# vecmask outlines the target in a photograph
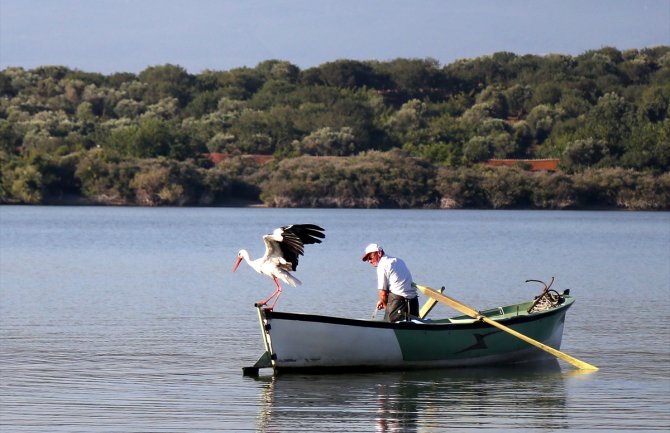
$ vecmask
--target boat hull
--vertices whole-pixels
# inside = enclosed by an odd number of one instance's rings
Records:
[[[352,319],[328,316],[279,312],[258,308],[265,347],[274,370],[309,369],[411,369],[445,367],[487,366],[540,360],[552,356],[505,332],[485,323],[462,316],[436,321],[390,323],[377,321]],[[539,313],[526,314],[527,303],[509,306],[487,311],[482,314],[532,338],[556,349],[560,348],[566,312],[574,300],[568,295],[559,307]]]

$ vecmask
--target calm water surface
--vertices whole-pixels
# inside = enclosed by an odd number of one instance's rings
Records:
[[[620,431],[670,429],[670,213],[593,212],[219,209],[169,209],[70,207],[0,207],[0,431],[7,432],[203,432],[207,431],[336,432],[406,431],[429,432],[472,430],[519,431]],[[451,370],[365,374],[273,376],[267,372],[256,379],[242,377],[241,367],[253,364],[264,351],[253,303],[270,295],[274,284],[243,264],[235,274],[231,272],[238,249],[247,248],[254,257],[263,252],[261,235],[284,223],[314,222],[326,228],[327,238],[323,245],[308,246],[297,273],[305,285],[286,289],[276,309],[369,318],[376,302],[374,271],[359,259],[368,242],[380,242],[388,252],[406,259],[417,282],[437,287],[445,285],[451,296],[480,309],[526,300],[539,293],[540,287],[523,281],[556,277],[557,290],[569,288],[577,300],[567,317],[562,350],[601,368],[597,373],[583,374],[561,361],[534,368]],[[431,316],[458,314],[440,305]]]

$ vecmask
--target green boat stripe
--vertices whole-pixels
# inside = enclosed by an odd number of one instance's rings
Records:
[[[434,332],[403,329],[394,330],[404,361],[431,361],[443,359],[461,359],[501,355],[532,347],[527,343],[490,325],[484,323],[475,332],[471,327],[466,329],[461,325],[457,328],[447,329],[441,326],[441,331]],[[552,314],[533,321],[515,321],[513,325],[514,329],[538,341],[544,341],[551,338],[558,325],[563,323],[565,319],[564,314]],[[561,313],[565,313],[565,309],[560,309]]]

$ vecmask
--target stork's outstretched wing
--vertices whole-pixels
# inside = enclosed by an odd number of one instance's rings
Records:
[[[304,244],[310,244],[321,243],[323,238],[325,238],[324,229],[319,226],[312,224],[296,224],[285,226],[280,228],[282,240],[279,243],[283,258],[292,265],[292,270],[295,271],[298,264],[298,255],[304,255]]]

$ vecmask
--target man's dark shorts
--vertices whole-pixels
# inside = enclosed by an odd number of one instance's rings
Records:
[[[385,320],[391,322],[411,320],[409,316],[419,317],[419,309],[418,296],[412,299],[408,299],[398,295],[389,292],[385,316]]]

